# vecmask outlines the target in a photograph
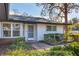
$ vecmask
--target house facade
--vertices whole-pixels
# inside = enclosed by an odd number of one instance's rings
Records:
[[[65,23],[54,23],[46,19],[38,17],[28,17],[16,15],[10,15],[9,18],[9,20],[5,21],[1,21],[0,24],[0,38],[13,38],[24,37],[26,41],[31,41],[29,40],[37,41],[44,40],[44,34],[51,34],[49,33],[53,34],[57,34],[55,33],[60,34],[64,34],[65,30],[64,32],[64,27]]]

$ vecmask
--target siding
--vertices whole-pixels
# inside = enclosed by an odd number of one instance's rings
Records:
[[[37,24],[37,40],[40,41],[38,40],[43,40],[44,36],[44,34],[46,31],[46,25],[44,24]]]

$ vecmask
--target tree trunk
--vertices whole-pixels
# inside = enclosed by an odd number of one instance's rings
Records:
[[[65,18],[64,16],[65,20],[65,32],[66,38],[65,38],[67,41],[67,35],[68,29],[67,25],[68,21],[67,15],[68,15],[67,7],[68,7],[67,3],[64,3],[64,14]]]

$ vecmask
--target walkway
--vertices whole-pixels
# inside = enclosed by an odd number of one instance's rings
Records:
[[[39,42],[33,42],[29,44],[35,49],[46,49],[56,46],[54,45],[49,45],[45,43]],[[65,46],[69,44],[62,44],[60,45],[55,45],[58,46]]]
[[[53,46],[40,42],[35,42],[31,43],[31,46],[35,49],[46,49],[51,47]]]

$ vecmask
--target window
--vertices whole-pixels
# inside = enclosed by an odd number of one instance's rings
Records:
[[[20,36],[20,24],[13,24],[13,36]]]
[[[56,26],[47,26],[47,31],[56,31]]]
[[[11,36],[15,37],[16,36],[20,36],[20,24],[12,24],[12,26],[11,28],[11,24],[5,23],[3,23],[3,37],[11,37]]]
[[[10,37],[11,35],[11,24],[3,23],[3,37]]]

